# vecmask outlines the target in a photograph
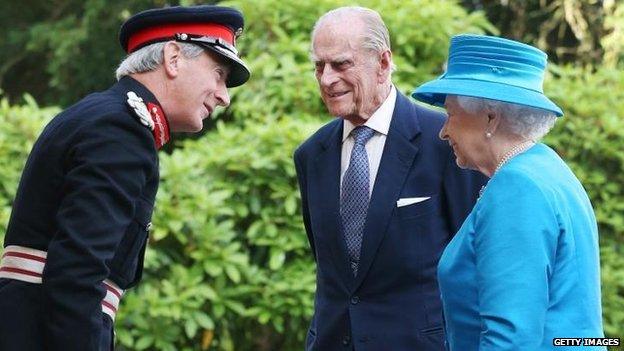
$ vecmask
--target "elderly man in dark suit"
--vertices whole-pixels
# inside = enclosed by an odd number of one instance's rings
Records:
[[[144,11],[126,21],[120,31],[120,43],[128,54],[117,70],[118,83],[105,91],[89,95],[54,118],[41,134],[33,148],[21,178],[6,235],[0,270],[0,351],[101,351],[113,349],[113,322],[124,291],[138,283],[141,277],[144,256],[159,178],[157,151],[169,140],[169,132],[197,132],[216,107],[230,104],[227,87],[242,85],[249,77],[249,70],[236,54],[235,39],[243,27],[243,15],[235,9],[213,6],[173,7]]]
[[[306,350],[330,351],[335,350],[444,350],[443,318],[436,274],[436,268],[440,254],[473,206],[484,179],[475,173],[459,169],[449,145],[439,139],[438,134],[445,120],[443,114],[413,104],[392,85],[391,74],[394,68],[388,31],[378,13],[361,7],[347,7],[330,11],[318,20],[313,30],[311,54],[322,99],[332,115],[339,117],[323,127],[299,147],[294,156],[302,199],[303,219],[317,267],[317,286],[314,316],[307,336]]]

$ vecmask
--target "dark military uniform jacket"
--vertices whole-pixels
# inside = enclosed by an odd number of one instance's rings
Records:
[[[102,301],[106,294],[105,279],[112,281],[122,289],[130,288],[140,280],[149,227],[159,180],[157,149],[168,140],[168,125],[156,98],[142,85],[130,77],[125,77],[107,91],[89,95],[54,118],[46,127],[33,147],[22,175],[3,246],[15,245],[48,252],[39,284],[0,277],[0,351],[55,350],[110,350],[113,346],[113,320],[102,309]]]

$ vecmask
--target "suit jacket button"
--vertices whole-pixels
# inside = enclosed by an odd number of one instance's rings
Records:
[[[350,301],[351,303],[351,304],[355,305],[359,303],[360,300],[358,296],[353,296]]]
[[[348,346],[349,345],[351,340],[350,336],[345,336],[342,341],[342,343],[344,346]]]

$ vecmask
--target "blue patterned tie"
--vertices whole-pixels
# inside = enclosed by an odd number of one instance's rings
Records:
[[[367,153],[365,147],[366,143],[374,134],[374,130],[365,126],[359,126],[351,132],[355,140],[348,167],[343,177],[341,197],[341,209],[340,207],[343,231],[354,277],[357,273],[364,228],[369,202],[369,166]]]

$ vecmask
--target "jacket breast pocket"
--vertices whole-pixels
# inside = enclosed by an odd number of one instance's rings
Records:
[[[430,214],[439,212],[439,197],[436,193],[436,195],[424,196],[420,197],[430,197],[430,198],[419,202],[403,206],[397,208],[398,215],[400,219],[411,219],[416,218]]]
[[[117,251],[111,264],[111,278],[123,289],[129,288],[136,284],[141,277],[143,262],[143,258],[151,224],[151,218],[153,207],[152,203],[140,198],[135,208],[135,216],[128,227],[124,236],[118,247]]]

